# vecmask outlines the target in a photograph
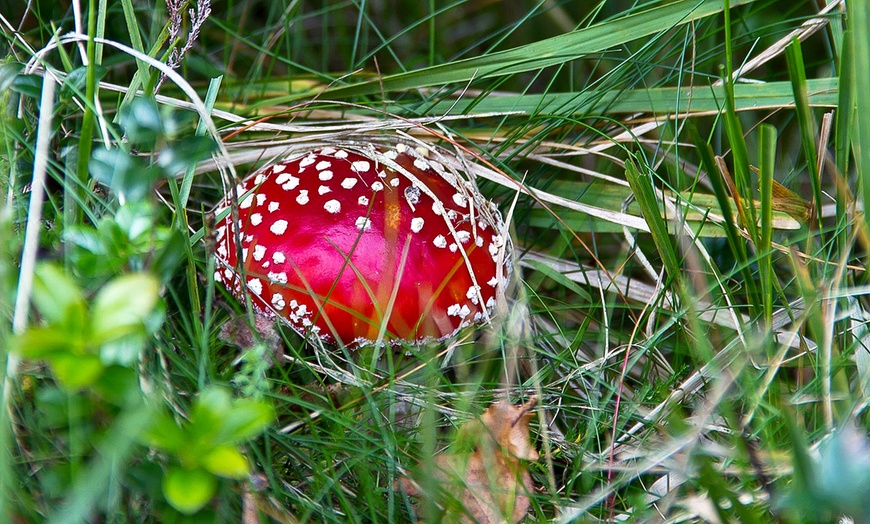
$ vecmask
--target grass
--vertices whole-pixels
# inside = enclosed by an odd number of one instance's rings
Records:
[[[463,426],[499,397],[540,399],[531,435],[542,459],[529,465],[536,488],[526,521],[808,522],[867,521],[870,479],[867,409],[869,391],[866,198],[870,168],[869,43],[864,3],[818,2],[683,0],[672,2],[305,2],[243,0],[214,4],[110,2],[0,2],[0,30],[6,50],[0,66],[0,184],[4,197],[0,223],[0,361],[0,516],[11,522],[408,522],[440,518],[434,503],[410,499],[394,486],[402,475],[463,444]],[[315,346],[285,327],[256,320],[249,305],[213,283],[213,208],[225,189],[273,158],[326,143],[363,139],[463,149],[481,189],[509,217],[516,251],[509,299],[492,323],[443,344],[389,351]],[[166,66],[174,53],[188,46],[177,70]]]

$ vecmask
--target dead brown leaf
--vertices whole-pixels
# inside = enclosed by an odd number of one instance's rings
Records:
[[[432,475],[434,483],[418,482],[403,477],[399,483],[408,495],[430,500],[445,508],[444,522],[491,524],[508,522],[516,523],[522,520],[530,507],[529,497],[534,488],[530,474],[523,461],[535,461],[540,457],[532,444],[529,435],[529,423],[534,414],[533,410],[536,399],[532,398],[523,405],[513,405],[504,400],[492,403],[479,419],[466,424],[460,431],[473,441],[474,449],[468,453],[446,454],[435,457]],[[444,494],[461,503],[461,508],[454,509],[448,504],[444,504]],[[440,489],[433,493],[425,493],[421,486],[436,484]]]

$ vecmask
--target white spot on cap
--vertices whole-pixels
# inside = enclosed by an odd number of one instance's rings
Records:
[[[267,195],[263,193],[261,193],[256,195],[257,206],[262,206],[265,201],[266,201]]]
[[[498,256],[499,249],[493,242],[491,245],[490,243],[488,250],[493,259],[494,259]]]
[[[457,252],[458,248],[458,245],[455,243],[451,243],[449,246],[449,250],[453,253]]]
[[[276,184],[281,185],[282,189],[286,190],[290,190],[294,189],[298,186],[300,182],[299,178],[295,177],[288,173],[285,173],[278,176],[275,180]]]
[[[269,272],[267,275],[270,281],[281,284],[286,284],[288,280],[286,272]]]
[[[277,251],[273,253],[272,258],[273,262],[277,264],[281,264],[285,262],[286,258],[283,252]]]
[[[479,235],[478,234],[475,238],[475,243],[477,247],[482,247],[484,243],[483,237]]]
[[[439,248],[445,248],[447,245],[446,239],[443,235],[439,235],[433,240],[433,245]]]
[[[218,282],[223,282],[223,278],[221,272],[219,271],[215,271],[213,277],[214,275],[214,280]]]
[[[398,187],[400,183],[400,182],[399,178],[394,178],[389,181],[389,182],[392,187]]]
[[[347,158],[348,154],[347,151],[338,149],[335,153],[334,156],[339,159],[343,159]]]
[[[456,233],[456,237],[460,242],[464,244],[467,243],[470,239],[470,232],[466,231],[457,231]]]
[[[257,245],[254,249],[253,256],[254,260],[259,262],[263,259],[266,253],[266,246],[262,245]]]
[[[253,203],[254,195],[250,194],[243,198],[243,199],[239,204],[239,208],[241,209],[245,209],[250,208]]]
[[[488,282],[487,280],[487,284],[493,287],[495,287],[498,285],[498,281],[496,277],[494,275]]]
[[[415,167],[423,171],[429,170],[430,166],[428,162],[422,159],[418,158],[416,158],[413,163]]]
[[[447,312],[448,316],[457,316],[461,318],[464,318],[470,314],[470,308],[466,305],[454,304],[448,307]]]
[[[377,173],[377,176],[381,178],[386,178],[387,176],[386,172],[382,170]]]
[[[412,206],[416,205],[419,201],[420,196],[421,192],[420,188],[412,185],[405,188],[404,195],[408,203]]]
[[[257,278],[253,278],[248,281],[248,287],[254,294],[259,295],[263,292],[263,286],[261,281]]]
[[[322,181],[327,181],[333,178],[333,172],[330,170],[325,170],[327,171],[323,171],[318,174],[318,178]]]
[[[296,199],[296,202],[300,205],[304,205],[308,203],[309,201],[308,190],[300,190],[300,192]]]
[[[462,319],[463,318],[467,317],[470,313],[470,309],[467,304],[463,305],[461,309],[460,310],[459,315]]]
[[[288,226],[288,222],[285,220],[276,220],[270,227],[271,232],[276,235],[283,235],[286,230]]]
[[[417,233],[421,231],[423,227],[424,223],[424,219],[419,217],[416,217],[412,219],[411,224],[411,231],[415,233]]]
[[[349,178],[345,178],[341,183],[341,186],[345,189],[351,189],[355,186],[358,181],[356,178],[348,177]]]
[[[273,174],[278,174],[284,172],[286,169],[286,164],[282,163],[281,164],[277,164],[273,166],[272,171]]]
[[[316,161],[316,157],[314,154],[310,154],[300,161],[299,166],[299,167],[304,169],[306,167],[312,164]]]
[[[398,143],[396,146],[396,151],[401,154],[401,153],[405,153],[407,150],[408,149],[406,145],[402,143]]]
[[[399,152],[395,150],[389,150],[384,153],[384,157],[391,160],[395,160],[398,156]],[[399,146],[402,146],[402,144],[398,144],[400,145],[397,145],[397,150]]]
[[[315,167],[318,171],[322,171],[329,168],[331,166],[331,162],[325,160],[321,160],[323,161],[318,162]]]
[[[379,181],[375,181],[377,182],[372,183],[371,188],[375,191],[379,191],[383,189],[384,188],[383,184]]]
[[[337,214],[341,210],[341,206],[338,200],[333,199],[328,201],[324,205],[324,209],[328,212],[332,214]]]
[[[265,175],[262,173],[260,173],[255,176],[254,183],[254,185],[257,186],[261,185],[265,180]]]
[[[474,304],[478,304],[479,290],[479,286],[471,285],[466,293],[466,297]]]
[[[268,210],[269,212],[273,212],[279,209],[279,202],[275,201],[271,201],[268,206]]]
[[[432,210],[433,212],[436,216],[440,216],[442,213],[442,209],[443,207],[440,202],[436,201],[434,201],[432,206]]]
[[[358,217],[355,222],[357,228],[364,231],[370,229],[371,225],[370,219],[366,217]]]
[[[487,301],[486,304],[486,308],[490,310],[491,310],[494,308],[495,304],[495,299],[494,297],[490,297]]]
[[[359,173],[362,172],[369,172],[371,165],[369,161],[363,160],[358,161],[354,161],[351,166],[352,170]]]
[[[329,147],[329,146],[324,148],[320,151],[321,155],[328,156],[333,155],[336,151],[337,150],[333,147]]]
[[[367,206],[369,203],[369,199],[365,196],[360,196],[358,199],[358,204],[360,205]]]
[[[279,311],[283,310],[285,306],[285,302],[283,296],[279,293],[274,293],[271,300],[271,303],[274,308]]]
[[[251,215],[250,220],[251,224],[255,226],[259,225],[262,221],[262,215],[259,213],[255,213]]]
[[[331,189],[327,186],[322,185],[318,187],[318,194],[321,195],[331,192]]]

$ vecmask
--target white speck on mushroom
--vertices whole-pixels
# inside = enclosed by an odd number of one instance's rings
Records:
[[[394,160],[398,157],[399,151],[393,150],[389,150],[384,153],[385,157],[390,160]],[[399,146],[403,144],[398,144],[400,145],[397,145],[397,150]]]
[[[215,271],[213,276],[215,281],[223,283],[222,275],[220,271]]]
[[[416,217],[412,219],[411,224],[411,231],[415,233],[419,233],[422,229],[424,225],[424,219],[419,217]]]
[[[382,178],[386,178],[387,177],[387,173],[386,172],[382,170],[377,173],[378,177]]]
[[[228,250],[226,246],[227,245],[222,244],[218,249],[217,252],[220,257],[225,258],[228,256]]]
[[[267,275],[270,281],[281,284],[285,284],[288,282],[288,278],[286,272],[269,272]]]
[[[308,190],[300,190],[300,194],[297,196],[296,201],[299,205],[304,205],[308,203],[309,201]]]
[[[262,221],[262,215],[259,213],[255,213],[251,215],[250,220],[251,224],[255,226],[259,225]]]
[[[271,201],[268,206],[268,210],[269,212],[273,212],[279,209],[279,202],[275,201]]]
[[[467,317],[470,313],[470,309],[467,304],[463,305],[459,312],[459,317],[463,318]]]
[[[254,194],[248,194],[239,204],[239,208],[241,209],[245,209],[250,208],[253,203],[254,198]]]
[[[415,167],[423,171],[426,171],[430,169],[430,166],[428,162],[422,159],[418,158],[416,158],[413,163]]]
[[[493,287],[495,287],[498,285],[498,281],[496,277],[494,275],[488,282],[487,280],[487,284]]]
[[[264,268],[268,268],[269,267],[271,263],[268,261],[267,261],[262,264],[263,269]]]
[[[373,183],[372,183],[371,187],[374,191],[378,191],[383,190],[384,187],[382,183],[378,181],[377,181]]]
[[[283,163],[279,164],[277,164],[273,166],[272,171],[273,174],[278,174],[284,172],[287,166]]]
[[[366,217],[358,217],[355,222],[357,228],[364,231],[370,229],[371,225],[370,219]]]
[[[492,310],[494,308],[495,304],[495,299],[494,297],[490,297],[487,301],[486,303],[486,307],[488,310]]]
[[[307,313],[307,305],[305,304],[299,304],[296,313],[301,316],[306,315]]]
[[[347,151],[339,149],[335,152],[334,157],[339,159],[343,159],[347,158],[348,154]]]
[[[254,181],[254,185],[257,186],[261,185],[265,180],[265,175],[262,173],[256,175]]]
[[[230,268],[226,268],[224,271],[225,279],[226,277],[227,281],[231,281],[233,277],[233,272]]]
[[[443,206],[442,205],[439,201],[435,201],[432,206],[432,210],[433,212],[436,216],[440,216],[442,213]]]
[[[470,232],[466,231],[457,231],[456,236],[456,237],[460,242],[464,244],[467,243],[470,239]]]
[[[325,160],[321,160],[323,161],[318,162],[315,167],[317,171],[322,171],[329,168],[331,166],[331,162]]]
[[[283,310],[285,306],[285,301],[283,297],[280,293],[274,293],[271,299],[271,303],[274,308],[279,311]]]
[[[341,183],[341,186],[345,189],[351,189],[355,186],[358,181],[356,178],[348,177],[349,178],[345,178]]]
[[[421,192],[420,188],[412,185],[405,188],[404,195],[409,205],[413,207],[415,205],[419,202]]]
[[[479,323],[480,322],[483,320],[484,316],[482,312],[478,311],[479,312],[476,312],[473,318],[474,321]]]
[[[472,304],[477,305],[479,301],[479,286],[473,285],[469,287],[466,296],[472,303]]]
[[[299,166],[299,167],[303,169],[308,166],[312,164],[316,161],[316,157],[314,154],[310,154],[300,161]]]
[[[332,214],[336,214],[340,211],[341,207],[340,202],[334,199],[327,201],[324,205],[324,209],[328,212]]]
[[[252,241],[253,241],[254,236],[253,234],[249,234],[244,237],[244,243],[249,243]]]
[[[370,169],[371,163],[365,160],[361,160],[357,161],[354,161],[351,166],[352,170],[359,173],[364,172],[368,172]]]
[[[272,255],[272,259],[275,264],[282,264],[285,262],[286,258],[283,252],[277,251]]]
[[[247,248],[243,248],[242,251],[242,259],[243,261],[247,261],[248,257],[248,253],[249,249]]]
[[[276,235],[283,235],[288,227],[288,221],[284,220],[276,220],[270,227],[271,232]]]
[[[300,179],[295,177],[288,173],[285,173],[278,176],[275,181],[277,185],[281,185],[282,189],[286,190],[290,190],[294,189],[299,185]]]
[[[502,247],[504,244],[504,239],[505,238],[500,235],[494,235],[492,238],[492,243],[498,247]]]
[[[259,262],[263,259],[266,253],[266,246],[262,245],[257,245],[254,249],[253,256],[254,260]]]
[[[488,250],[493,259],[496,259],[497,255],[498,255],[499,249],[493,242],[491,245],[490,243]]]
[[[439,235],[437,236],[436,236],[433,242],[433,246],[440,248],[445,248],[447,244],[446,239],[443,235]]]
[[[324,171],[323,171],[318,174],[318,178],[322,181],[327,181],[333,178],[333,172],[330,170],[326,170]]]
[[[331,191],[330,187],[322,185],[318,187],[318,194],[321,195],[331,192]]]
[[[265,201],[266,201],[267,196],[265,193],[261,193],[256,195],[257,206],[262,206]]]
[[[405,153],[408,149],[406,145],[402,143],[398,143],[395,148],[398,153]]]
[[[369,203],[369,199],[365,196],[360,196],[358,199],[358,204],[363,206],[367,206]]]
[[[476,235],[475,239],[475,243],[477,247],[482,247],[484,243],[483,237],[479,235]]]
[[[486,222],[481,220],[481,221],[478,222],[478,225],[481,230],[485,231],[487,228],[488,227]]]
[[[262,293],[263,289],[262,283],[258,278],[253,278],[248,281],[248,287],[254,294],[259,295]]]
[[[398,187],[400,183],[400,182],[399,178],[394,178],[389,181],[389,182],[392,187]]]
[[[313,324],[312,323],[308,318],[303,318],[301,322],[304,328],[305,327],[309,327]]]
[[[453,253],[457,252],[458,248],[458,245],[455,243],[451,243],[449,246],[449,250]]]
[[[336,151],[336,149],[328,146],[328,147],[323,148],[320,152],[322,155],[327,156],[333,156]]]

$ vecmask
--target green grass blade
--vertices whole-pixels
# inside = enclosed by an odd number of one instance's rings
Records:
[[[473,79],[489,78],[535,70],[568,62],[593,53],[605,52],[609,49],[714,15],[722,11],[722,2],[718,0],[683,0],[670,4],[653,8],[576,31],[507,50],[399,74],[391,75],[354,85],[338,87],[324,91],[323,98],[336,99],[447,84],[467,82]],[[307,97],[308,93],[287,97],[287,101]],[[734,5],[749,4],[755,0],[738,0]]]
[[[870,200],[870,81],[858,81],[857,74],[852,77],[857,104],[856,121],[858,131],[857,164],[865,209],[864,217],[866,225],[870,226],[870,212],[866,211],[867,204]],[[866,31],[870,24],[870,5],[866,2],[848,2],[847,5],[853,38],[854,46],[854,69],[856,73],[860,71],[865,73],[870,70],[870,32]]]
[[[777,132],[775,127],[769,124],[761,124],[760,129],[760,170],[759,179],[760,183],[761,219],[760,241],[757,247],[759,259],[758,261],[764,324],[768,329],[771,324],[773,309],[773,299],[776,291],[773,282],[772,248],[773,220],[773,187],[777,139]]]
[[[810,220],[812,227],[821,228],[820,222],[822,214],[822,198],[821,183],[819,177],[816,142],[814,138],[816,134],[816,125],[810,108],[806,75],[803,57],[799,40],[796,37],[786,51],[789,74],[794,91],[796,109],[804,155],[813,193],[813,212],[814,218]]]

